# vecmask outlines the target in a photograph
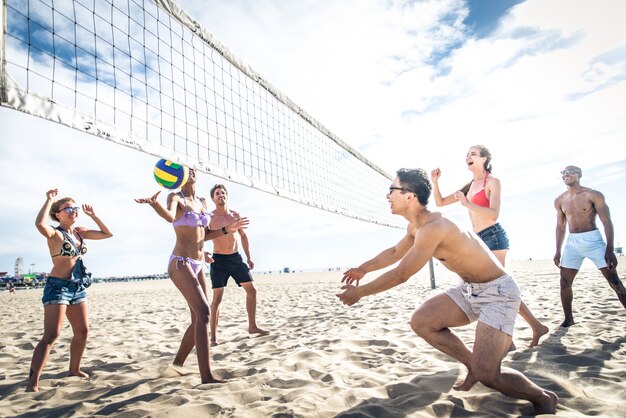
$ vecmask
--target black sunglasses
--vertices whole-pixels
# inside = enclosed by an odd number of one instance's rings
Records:
[[[403,192],[405,192],[416,193],[411,190],[407,188],[402,187],[390,186],[389,188],[389,192],[392,193],[394,189],[395,190],[399,190]]]

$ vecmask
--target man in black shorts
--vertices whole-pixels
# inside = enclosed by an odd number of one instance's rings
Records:
[[[232,277],[238,286],[243,287],[246,293],[246,306],[248,317],[248,329],[250,334],[268,335],[270,333],[258,327],[256,323],[256,291],[250,271],[255,266],[250,255],[248,238],[243,228],[237,231],[240,237],[242,246],[247,259],[246,265],[238,251],[238,241],[235,234],[228,233],[224,227],[240,217],[239,213],[229,209],[227,204],[228,193],[224,185],[218,184],[211,189],[211,196],[216,208],[211,214],[209,229],[213,230],[222,229],[223,235],[213,240],[214,250],[212,257],[214,261],[210,266],[210,272],[213,294],[210,311],[210,327],[211,333],[210,342],[211,346],[217,345],[217,326],[220,314],[219,309],[228,279]]]

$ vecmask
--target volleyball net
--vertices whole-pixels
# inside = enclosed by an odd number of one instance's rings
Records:
[[[392,177],[336,136],[238,58],[173,2],[168,0],[1,0],[3,25],[0,72],[0,105],[44,118],[140,151],[181,163],[212,175],[328,211],[370,222],[397,227],[400,221],[393,218],[381,194],[385,192]]]

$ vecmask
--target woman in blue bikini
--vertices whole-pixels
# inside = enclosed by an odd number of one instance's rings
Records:
[[[175,246],[169,260],[167,270],[170,278],[184,297],[191,311],[191,323],[184,334],[174,362],[174,366],[182,366],[195,344],[202,383],[221,383],[213,375],[210,368],[209,343],[209,314],[208,290],[204,267],[205,257],[203,249],[204,241],[217,238],[222,235],[235,232],[241,228],[246,228],[248,223],[247,218],[242,218],[218,230],[210,230],[208,226],[210,221],[205,198],[196,196],[196,171],[190,168],[188,179],[179,192],[173,192],[168,195],[165,208],[157,199],[159,192],[148,198],[134,199],[138,203],[147,203],[164,219],[173,226],[176,237]]]
[[[32,359],[26,392],[39,392],[39,379],[54,342],[60,333],[66,315],[74,332],[70,347],[70,362],[68,375],[72,376],[89,377],[79,369],[85,347],[88,331],[88,317],[87,296],[85,290],[91,283],[91,274],[87,272],[81,258],[87,251],[84,240],[91,239],[98,240],[112,237],[111,231],[98,217],[90,205],[82,205],[83,212],[95,222],[99,229],[94,230],[75,225],[80,209],[72,198],[68,197],[56,200],[57,188],[46,192],[46,201],[37,216],[35,224],[40,233],[46,238],[52,259],[53,266],[45,285],[42,300],[44,307],[44,334],[35,348]],[[59,227],[53,227],[45,221],[48,214],[52,220],[59,223]]]

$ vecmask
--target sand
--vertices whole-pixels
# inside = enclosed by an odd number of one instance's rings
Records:
[[[534,410],[527,401],[511,399],[478,383],[470,392],[456,392],[451,386],[466,373],[464,367],[429,346],[412,332],[408,323],[415,306],[457,279],[437,266],[438,289],[431,291],[426,270],[402,286],[362,300],[352,308],[341,305],[334,295],[339,290],[340,272],[256,275],[259,302],[257,323],[273,332],[268,336],[250,336],[247,332],[244,291],[231,285],[225,291],[219,334],[221,344],[211,349],[212,367],[217,376],[228,381],[218,385],[201,385],[194,351],[181,370],[170,366],[189,320],[185,301],[169,280],[124,283],[94,284],[89,290],[90,332],[82,369],[94,375],[89,380],[65,376],[68,364],[71,333],[67,320],[42,375],[40,393],[23,392],[33,349],[42,335],[41,290],[22,290],[13,295],[0,291],[2,326],[0,341],[0,416],[39,416],[190,417],[201,416],[247,417],[310,417],[359,416],[382,417],[479,416],[531,416]],[[599,272],[590,267],[583,268],[574,284],[576,325],[562,330],[558,270],[547,261],[511,262],[508,269],[517,275],[527,305],[551,330],[537,348],[526,348],[532,336],[528,325],[519,318],[514,339],[518,348],[504,359],[504,365],[522,371],[534,382],[557,393],[561,401],[556,415],[569,417],[596,416],[614,417],[626,415],[626,313]],[[467,343],[473,342],[474,324],[456,330]],[[626,260],[619,258],[621,278],[626,270]]]

